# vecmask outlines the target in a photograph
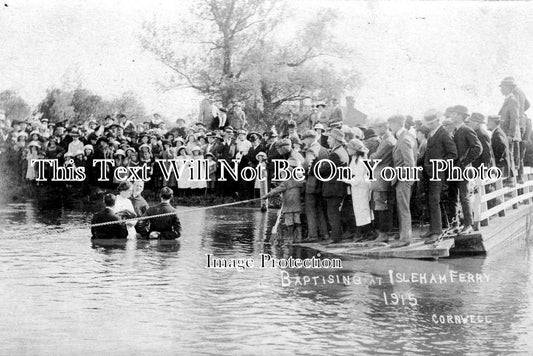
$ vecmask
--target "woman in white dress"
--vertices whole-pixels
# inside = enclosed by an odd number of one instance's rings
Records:
[[[191,180],[190,187],[193,191],[193,195],[198,195],[205,192],[205,188],[207,187],[207,181],[203,180],[195,179],[196,180]],[[191,149],[192,153],[192,159],[197,161],[204,159],[201,148],[199,146],[195,146]],[[205,170],[203,165],[200,165],[200,172],[198,172],[198,178],[200,178],[207,173]],[[195,165],[199,162],[196,162]]]
[[[117,189],[119,193],[116,197],[115,204],[114,208],[113,206],[114,213],[124,219],[128,219],[133,218],[137,216],[134,208],[130,198],[132,194],[132,186],[130,182],[125,181],[120,183]],[[133,228],[137,220],[131,220],[126,223],[128,228],[129,236],[135,236],[134,230]]]
[[[369,232],[373,218],[373,214],[370,207],[371,193],[369,177],[369,173],[363,161],[367,156],[368,150],[360,139],[352,139],[347,144],[346,148],[350,158],[350,166],[351,178],[343,181],[349,184],[348,190],[352,197],[352,202],[359,238],[363,235]]]
[[[177,151],[177,168],[181,173],[177,183],[178,188],[178,192],[180,196],[188,196],[190,191],[191,186],[190,175],[190,164],[189,162],[190,158],[187,153],[187,149],[186,146],[180,146]],[[186,167],[182,169],[183,165]]]

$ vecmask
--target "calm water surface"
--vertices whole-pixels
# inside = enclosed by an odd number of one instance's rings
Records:
[[[48,231],[47,226],[71,227],[89,221],[97,207],[65,204],[54,200],[47,200],[0,207],[0,340],[0,353],[4,355],[143,354],[232,354],[267,355],[341,354],[352,355],[378,354],[399,355],[455,354],[460,355],[533,354],[533,311],[532,248],[527,241],[519,241],[487,257],[452,259],[438,261],[343,259],[343,268],[338,270],[288,270],[291,276],[357,275],[363,278],[383,278],[383,285],[361,286],[338,284],[282,287],[280,269],[216,270],[205,268],[207,252],[220,257],[252,257],[258,260],[259,253],[269,253],[278,257],[312,257],[315,252],[304,249],[273,249],[260,243],[275,218],[275,213],[265,214],[250,208],[213,209],[181,215],[184,235],[178,245],[130,240],[125,243],[108,246],[92,245],[88,230]],[[445,273],[451,271],[489,274],[491,282],[475,284],[389,284],[388,269],[404,273],[418,272]],[[432,322],[432,315],[482,315],[491,320],[490,324],[443,325]],[[419,305],[394,306],[385,304],[383,293],[412,294]]]

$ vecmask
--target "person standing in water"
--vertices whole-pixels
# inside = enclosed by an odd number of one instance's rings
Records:
[[[163,214],[168,214],[170,215],[161,216],[140,220],[137,226],[137,232],[139,232],[143,238],[166,240],[171,240],[179,238],[181,235],[181,224],[177,214],[177,210],[171,206],[170,202],[173,196],[173,191],[168,187],[163,187],[160,192],[161,203],[155,206],[149,208],[146,212],[145,216],[153,216]],[[169,213],[174,213],[171,216]]]

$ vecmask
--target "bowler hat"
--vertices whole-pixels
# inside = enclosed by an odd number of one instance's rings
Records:
[[[423,124],[429,124],[439,120],[440,118],[440,113],[432,108],[424,113],[423,122]]]
[[[486,124],[486,120],[484,115],[480,113],[475,112],[471,114],[470,119],[471,122],[474,122],[482,124]]]
[[[502,121],[502,120],[500,116],[498,115],[489,115],[488,118],[488,120],[493,121],[497,123],[503,122]]]
[[[451,110],[451,112],[455,112],[456,113],[462,114],[465,116],[469,116],[468,109],[466,106],[460,105],[455,105]]]
[[[373,129],[369,128],[364,132],[364,139],[367,140],[371,138],[377,137],[377,135]]]
[[[513,87],[516,86],[514,77],[505,77],[501,82],[499,86],[509,86]]]

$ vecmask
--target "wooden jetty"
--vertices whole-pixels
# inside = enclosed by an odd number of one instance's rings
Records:
[[[510,243],[519,238],[529,237],[531,227],[531,219],[533,212],[533,169],[529,167],[524,167],[524,183],[518,184],[516,179],[512,179],[510,186],[503,186],[502,181],[492,182],[478,182],[473,201],[474,221],[478,231],[470,235],[454,236],[455,246],[450,250],[451,255],[461,255],[484,254]]]
[[[450,236],[436,244],[425,245],[422,239],[415,236],[412,242],[409,246],[398,248],[392,248],[386,243],[348,243],[325,245],[314,243],[300,244],[300,246],[311,248],[321,252],[344,256],[355,256],[381,258],[436,259],[457,256],[487,254],[506,245],[520,238],[529,237],[531,229],[533,212],[533,169],[529,167],[524,167],[524,183],[518,184],[515,178],[511,180],[509,186],[504,186],[501,180],[494,182],[476,182],[473,194],[473,208],[475,227],[476,232],[466,235],[456,235]]]
[[[454,238],[446,239],[434,244],[426,245],[422,239],[417,238],[408,246],[397,248],[392,248],[386,243],[343,243],[324,245],[317,243],[303,243],[298,245],[318,250],[323,253],[327,253],[335,255],[346,256],[354,256],[378,258],[396,258],[419,259],[436,259],[450,256],[450,250],[454,244]]]

